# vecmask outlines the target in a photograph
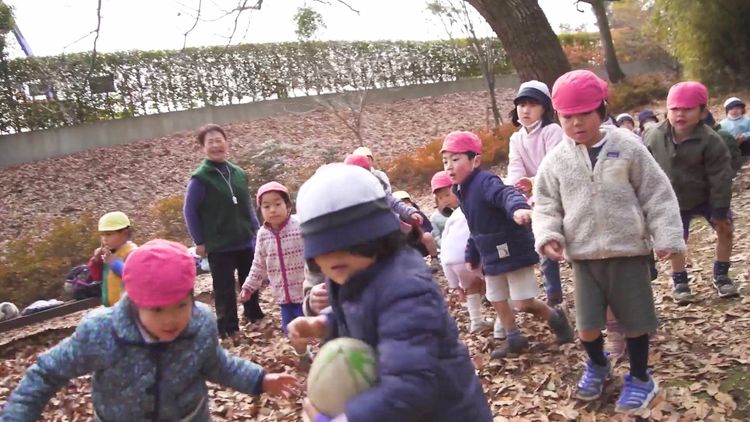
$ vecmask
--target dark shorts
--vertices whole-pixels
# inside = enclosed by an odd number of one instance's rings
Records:
[[[687,242],[689,234],[690,223],[694,217],[703,217],[714,229],[714,225],[711,219],[712,210],[709,204],[705,204],[691,209],[680,210],[680,212],[683,228],[683,237]],[[731,223],[733,220],[733,216],[730,209],[727,213],[727,218]]]
[[[303,308],[302,304],[281,304],[282,330],[285,336],[287,333],[287,327],[289,323],[298,317],[304,316]]]

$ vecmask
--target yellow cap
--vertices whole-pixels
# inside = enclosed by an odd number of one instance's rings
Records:
[[[409,194],[405,191],[395,191],[394,193],[393,191],[393,196],[398,199],[403,201],[404,200],[409,200],[411,199]]]
[[[371,157],[373,156],[372,152],[369,148],[365,147],[358,147],[358,148],[354,150],[353,155],[361,155]]]
[[[131,224],[129,219],[125,213],[117,211],[115,212],[111,212],[104,215],[99,219],[98,228],[99,232],[117,231],[129,227]]]

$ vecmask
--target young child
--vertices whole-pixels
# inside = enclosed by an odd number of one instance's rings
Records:
[[[676,84],[670,88],[667,99],[667,120],[646,133],[645,139],[652,154],[671,181],[679,203],[684,239],[688,239],[690,223],[693,217],[701,216],[709,222],[717,234],[716,256],[713,268],[714,286],[722,298],[738,296],[738,291],[728,274],[733,240],[733,223],[731,209],[732,183],[733,173],[729,151],[721,137],[704,123],[708,93],[706,87],[698,82],[688,81]],[[679,305],[695,301],[688,283],[684,254],[672,256],[673,298]]]
[[[359,155],[367,157],[370,169],[370,170],[383,184],[386,188],[384,189],[388,192],[392,191],[391,185],[387,174],[383,171],[376,168],[375,163],[371,149],[367,147],[358,147],[353,151],[352,155]]]
[[[102,280],[102,305],[107,306],[112,306],[120,299],[123,289],[121,277],[125,260],[132,251],[138,246],[130,240],[131,235],[130,231],[131,223],[126,214],[117,211],[104,214],[97,223],[101,238],[101,247],[97,248],[88,264],[89,270],[93,280]]]
[[[730,164],[732,168],[734,177],[741,168],[744,161],[738,140],[729,131],[722,129],[721,125],[717,123],[712,113],[707,110],[703,121],[710,128],[720,135],[730,153],[731,160]]]
[[[649,333],[658,328],[648,264],[652,243],[658,257],[665,260],[671,253],[682,253],[685,249],[679,224],[677,202],[668,180],[643,144],[632,141],[632,135],[623,129],[600,127],[606,115],[607,83],[589,71],[577,70],[562,75],[553,85],[552,100],[565,134],[563,141],[540,166],[534,189],[536,201],[532,219],[536,250],[553,260],[562,260],[564,255],[573,264],[577,331],[588,357],[586,367],[577,387],[577,397],[585,402],[600,398],[605,382],[612,376],[612,367],[603,350],[604,342],[601,332],[606,322],[606,308],[610,307],[626,335],[630,369],[616,407],[617,412],[632,413],[647,407],[659,388],[648,372]]]
[[[438,257],[438,247],[432,235],[433,226],[427,216],[421,210],[416,203],[412,202],[411,198],[408,192],[404,191],[395,191],[392,195],[405,204],[416,209],[422,223],[418,223],[412,218],[402,222],[407,226],[407,242],[421,252],[424,257],[430,256],[430,266],[433,273],[437,272],[441,269]]]
[[[431,190],[435,199],[436,210],[430,215],[429,219],[432,226],[432,236],[438,248],[441,248],[442,234],[447,220],[455,209],[458,207],[458,201],[451,189],[453,183],[446,171],[439,171],[432,176],[431,181]]]
[[[185,246],[165,240],[153,240],[136,249],[127,260],[123,276],[126,295],[112,307],[99,309],[87,314],[71,336],[38,357],[7,401],[0,415],[0,420],[38,420],[49,399],[71,379],[92,373],[93,420],[123,420],[134,421],[157,420],[210,420],[207,381],[227,386],[244,393],[258,395],[262,393],[289,396],[299,387],[291,375],[266,373],[262,367],[229,354],[220,346],[217,325],[209,308],[194,301],[193,290],[196,271],[195,261]]]
[[[746,142],[750,137],[750,117],[746,117],[746,105],[739,97],[730,97],[724,102],[724,106],[727,117],[720,122],[721,128],[729,132],[739,142],[742,155],[750,155],[750,143]]]
[[[573,331],[563,310],[559,307],[554,308],[536,299],[538,288],[533,266],[539,261],[539,257],[534,250],[532,232],[527,226],[530,222],[531,212],[524,196],[513,187],[504,184],[499,177],[490,172],[480,169],[481,139],[471,132],[452,132],[445,137],[441,151],[444,167],[449,174],[454,184],[453,190],[460,202],[460,206],[466,217],[471,234],[466,247],[466,260],[468,269],[473,270],[479,267],[481,261],[486,282],[486,296],[498,313],[507,337],[505,343],[491,352],[494,359],[521,352],[528,346],[528,341],[516,326],[514,314],[509,304],[510,299],[518,311],[531,313],[536,317],[547,321],[559,344],[573,341]]]
[[[616,118],[616,123],[618,127],[623,128],[635,133],[635,123],[633,118],[630,114],[626,113],[620,113]]]
[[[533,181],[542,160],[562,139],[562,130],[558,124],[554,123],[554,119],[549,90],[546,84],[533,80],[522,84],[514,101],[515,107],[511,112],[512,121],[515,126],[521,126],[520,130],[512,135],[510,139],[508,173],[506,180],[507,184],[515,186],[527,197],[531,197]],[[541,266],[546,296],[548,305],[553,306],[562,303],[563,297],[561,284],[559,263],[542,257]]]
[[[319,422],[334,420],[367,421],[492,421],[490,409],[465,345],[459,341],[456,324],[445,304],[441,293],[419,255],[413,248],[407,247],[397,219],[386,204],[384,188],[366,171],[352,165],[330,164],[319,169],[301,188],[298,195],[298,207],[305,247],[305,258],[325,274],[332,312],[315,317],[298,318],[289,325],[290,337],[299,339],[353,337],[368,343],[376,351],[378,362],[377,384],[349,400],[344,415],[321,415],[307,400],[303,405],[308,420]]]
[[[256,193],[256,201],[265,222],[258,232],[255,249],[255,254],[250,272],[242,287],[240,301],[248,300],[254,292],[260,289],[264,280],[268,279],[276,302],[281,306],[282,331],[286,336],[288,324],[297,317],[303,316],[303,283],[305,279],[305,261],[303,257],[303,245],[299,222],[296,216],[291,215],[292,205],[290,194],[287,188],[278,182],[272,181],[261,186]],[[307,361],[310,357],[304,343],[292,343],[297,355]]]
[[[639,135],[644,136],[645,132],[649,129],[656,126],[659,122],[658,117],[650,110],[644,110],[638,114],[639,130]]]

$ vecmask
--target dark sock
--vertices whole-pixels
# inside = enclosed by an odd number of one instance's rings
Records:
[[[714,277],[717,277],[723,275],[727,275],[730,267],[730,262],[726,262],[714,261],[713,269],[713,273]]]
[[[627,338],[626,340],[630,363],[630,375],[644,382],[648,382],[649,378],[647,371],[648,367],[649,335],[645,334],[641,336],[633,338]]]
[[[582,341],[582,343],[590,359],[594,364],[598,366],[603,367],[607,366],[607,360],[603,350],[604,342],[603,336],[601,334],[598,338],[590,342]]]
[[[673,272],[672,275],[673,283],[676,284],[674,285],[683,283],[686,284],[688,283],[688,275],[687,271],[683,271],[679,272]]]

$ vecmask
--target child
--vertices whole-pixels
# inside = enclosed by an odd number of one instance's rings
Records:
[[[430,256],[430,264],[432,272],[435,273],[440,270],[440,265],[438,257],[438,247],[432,235],[433,226],[428,218],[420,209],[416,203],[412,202],[409,194],[405,191],[396,191],[392,195],[400,200],[405,204],[416,209],[420,217],[421,224],[412,218],[406,220],[402,220],[408,228],[406,232],[407,234],[407,242],[421,252],[423,257]]]
[[[633,117],[627,113],[622,113],[616,117],[616,123],[618,127],[623,128],[635,133],[635,123]]]
[[[93,372],[92,389],[94,420],[175,420],[210,420],[207,381],[224,385],[248,394],[258,395],[262,393],[289,396],[299,387],[291,375],[266,373],[262,367],[229,354],[219,345],[217,326],[209,308],[194,301],[193,290],[196,271],[194,259],[183,245],[163,240],[153,240],[136,249],[128,258],[123,277],[126,294],[112,307],[95,310],[85,316],[72,335],[50,350],[40,355],[8,399],[0,415],[0,420],[37,420],[49,399],[71,379]]]
[[[240,301],[248,300],[252,294],[260,289],[263,281],[268,279],[276,301],[281,306],[282,330],[286,336],[288,324],[297,317],[303,316],[303,284],[305,277],[305,261],[303,257],[303,244],[298,218],[291,215],[292,207],[291,197],[287,188],[278,182],[272,181],[261,186],[256,193],[256,201],[264,220],[264,224],[258,232],[254,257],[251,269],[242,287]],[[298,356],[306,361],[310,359],[305,344],[292,344]]]
[[[562,139],[562,130],[558,124],[554,123],[554,119],[549,90],[546,84],[533,80],[522,84],[514,100],[515,108],[510,112],[514,126],[521,126],[520,130],[512,135],[510,139],[508,173],[506,182],[520,190],[526,197],[531,197],[533,181],[542,160]],[[548,306],[554,306],[562,303],[563,297],[561,284],[559,263],[542,257],[541,266]]]
[[[589,359],[577,387],[577,397],[585,402],[600,398],[605,382],[612,376],[612,367],[603,350],[604,342],[601,332],[606,322],[606,308],[610,307],[625,333],[630,364],[630,374],[625,376],[624,388],[615,407],[618,412],[632,413],[647,407],[659,388],[648,372],[649,333],[658,328],[647,258],[653,246],[660,259],[686,250],[679,225],[677,201],[666,177],[643,144],[632,141],[632,135],[624,129],[599,128],[606,115],[607,84],[590,71],[576,70],[562,75],[553,86],[552,101],[560,119],[565,136],[560,146],[550,153],[540,167],[534,188],[536,203],[532,217],[536,249],[551,259],[562,260],[564,254],[573,265],[577,331]]]
[[[724,102],[724,106],[727,117],[720,123],[722,128],[732,134],[739,143],[742,151],[742,155],[750,155],[750,143],[746,142],[750,136],[750,117],[746,116],[745,103],[737,97],[731,97]]]
[[[390,182],[388,177],[385,172],[376,168],[375,166],[375,162],[372,151],[366,147],[358,147],[353,151],[352,155],[359,155],[367,157],[369,164],[370,170],[386,187],[386,192],[391,192],[392,190]]]
[[[741,168],[744,160],[743,159],[742,154],[738,140],[731,133],[726,130],[722,129],[721,125],[717,123],[712,113],[707,110],[703,121],[707,126],[711,128],[720,135],[730,153],[731,160],[730,164],[732,168],[734,177]]]
[[[441,151],[444,167],[454,183],[454,192],[459,199],[461,208],[466,217],[471,234],[466,246],[466,257],[467,267],[472,270],[482,264],[486,282],[486,297],[494,306],[500,318],[507,337],[505,343],[491,352],[494,359],[521,352],[528,346],[528,340],[521,333],[515,323],[515,318],[508,301],[513,299],[515,308],[522,312],[527,312],[547,321],[559,344],[573,341],[573,331],[563,310],[559,307],[554,308],[536,299],[538,288],[534,270],[534,264],[540,260],[534,249],[532,233],[528,226],[531,213],[523,195],[511,186],[506,185],[495,174],[480,169],[481,139],[471,132],[452,132],[445,137]]]
[[[436,210],[430,215],[429,219],[432,226],[432,236],[438,248],[441,248],[442,236],[443,231],[447,220],[450,216],[454,209],[458,207],[458,201],[451,189],[452,182],[448,174],[444,171],[439,171],[432,176],[431,183],[431,190],[435,198]]]
[[[345,415],[321,415],[307,400],[304,405],[306,417],[317,422],[335,420],[366,421],[492,421],[489,407],[465,345],[459,341],[456,324],[445,304],[441,293],[419,255],[413,248],[407,247],[397,219],[386,204],[384,188],[367,172],[356,166],[333,164],[320,168],[301,188],[298,195],[298,206],[305,247],[305,258],[325,274],[332,312],[315,317],[298,318],[289,325],[290,337],[299,339],[351,337],[363,340],[375,349],[378,359],[377,384],[347,402]]]
[[[126,214],[118,211],[107,213],[101,217],[98,224],[98,228],[101,238],[101,247],[96,249],[88,265],[93,280],[102,280],[102,305],[107,306],[112,306],[120,299],[123,289],[121,277],[125,260],[132,251],[138,246],[130,240],[131,233],[130,229],[131,223]]]
[[[668,175],[679,203],[684,239],[688,239],[690,221],[696,216],[703,216],[711,225],[717,233],[716,257],[713,268],[714,286],[722,298],[738,296],[738,292],[728,274],[733,240],[733,222],[730,208],[733,171],[729,151],[720,136],[702,121],[705,115],[708,96],[707,87],[697,82],[687,81],[671,86],[667,99],[667,120],[648,132],[646,136],[647,144],[657,162]],[[695,301],[688,283],[684,255],[676,255],[671,258],[673,283],[673,298],[679,305]]]
[[[655,127],[659,122],[658,117],[650,110],[644,110],[638,114],[639,128],[639,135],[644,136],[645,132],[652,127]]]

